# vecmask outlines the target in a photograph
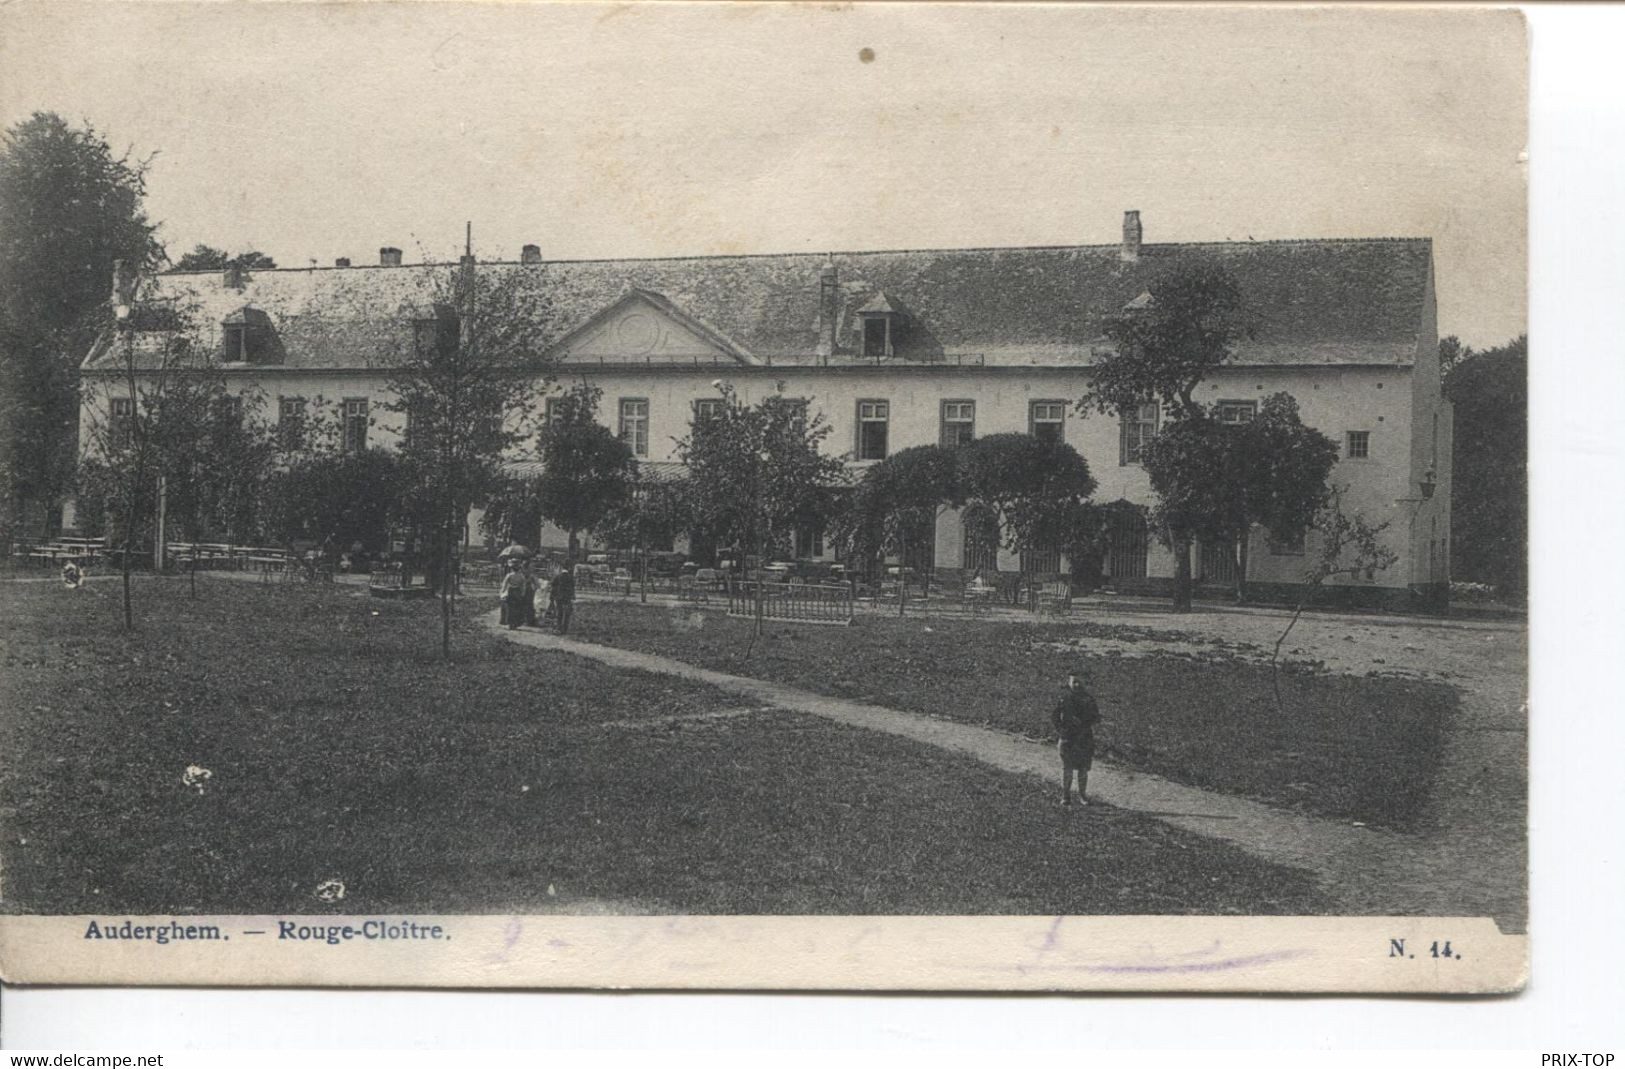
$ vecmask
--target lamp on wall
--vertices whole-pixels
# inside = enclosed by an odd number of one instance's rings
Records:
[[[1423,473],[1419,483],[1419,489],[1423,500],[1431,499],[1436,487],[1436,475],[1433,469],[1429,469]]]

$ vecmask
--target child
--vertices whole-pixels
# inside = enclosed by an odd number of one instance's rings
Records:
[[[1096,700],[1081,686],[1088,676],[1080,669],[1068,675],[1068,691],[1052,712],[1052,722],[1059,735],[1059,750],[1063,772],[1063,806],[1072,806],[1071,787],[1074,770],[1078,778],[1078,796],[1080,804],[1089,805],[1086,795],[1088,773],[1091,767],[1094,748],[1093,728],[1101,718]]]

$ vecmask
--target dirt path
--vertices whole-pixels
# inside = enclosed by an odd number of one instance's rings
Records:
[[[1097,762],[1090,779],[1090,794],[1101,801],[1150,816],[1181,828],[1232,843],[1264,860],[1311,869],[1346,913],[1495,916],[1504,927],[1522,927],[1521,878],[1515,900],[1509,899],[1504,881],[1490,878],[1483,849],[1473,854],[1452,838],[1443,857],[1441,836],[1414,836],[1298,814]],[[532,648],[563,651],[621,668],[656,672],[704,682],[763,704],[900,736],[969,756],[1005,771],[1057,781],[1057,761],[1051,747],[1010,734],[938,718],[815,694],[784,685],[703,669],[663,657],[573,641],[538,631],[512,631],[496,626],[494,614],[487,622],[500,637]],[[1496,860],[1505,856],[1504,847],[1497,847]],[[1076,819],[1088,820],[1086,809]]]

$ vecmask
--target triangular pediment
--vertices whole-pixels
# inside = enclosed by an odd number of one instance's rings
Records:
[[[751,364],[758,363],[750,354],[708,325],[683,312],[664,296],[649,290],[633,289],[582,323],[550,348],[551,354],[561,362],[672,364],[727,362]]]

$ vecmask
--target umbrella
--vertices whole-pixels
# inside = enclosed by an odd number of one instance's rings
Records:
[[[502,550],[498,555],[499,559],[520,558],[531,556],[531,550],[527,547],[521,544],[516,543]]]

